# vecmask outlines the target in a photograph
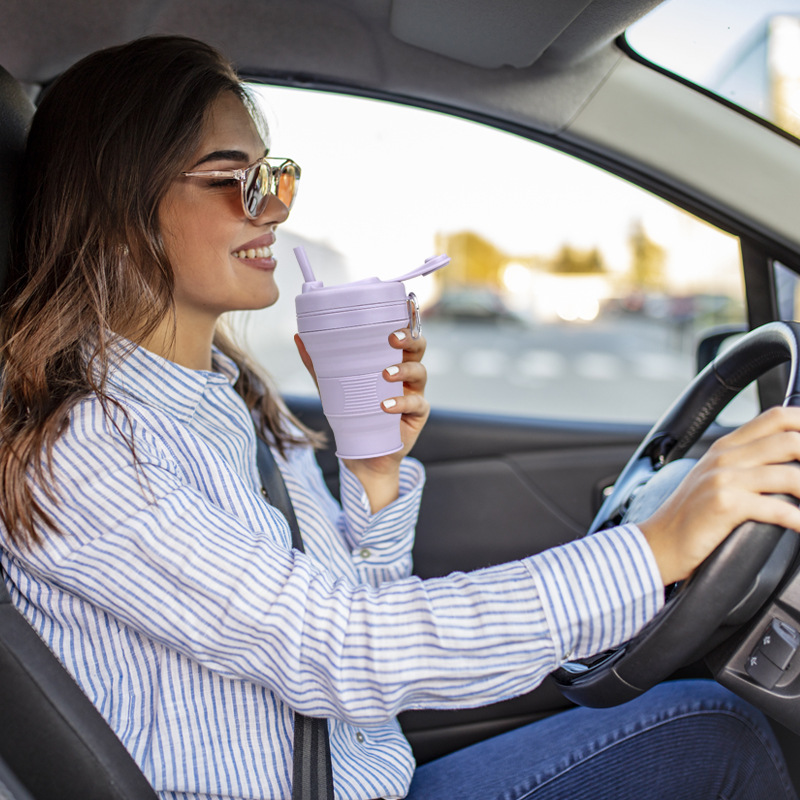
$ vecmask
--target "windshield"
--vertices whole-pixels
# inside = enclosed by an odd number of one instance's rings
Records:
[[[770,122],[795,136],[800,138],[800,0],[667,0],[626,32],[627,43],[644,58],[700,86]]]

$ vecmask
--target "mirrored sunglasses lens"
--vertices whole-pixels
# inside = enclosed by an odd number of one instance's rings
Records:
[[[287,164],[282,167],[277,181],[277,196],[286,207],[290,209],[296,196],[298,185],[298,176],[296,167],[292,164]]]
[[[246,178],[244,185],[244,204],[246,213],[253,218],[257,217],[263,212],[267,202],[269,191],[269,175],[268,166],[261,164],[255,168],[250,170]]]

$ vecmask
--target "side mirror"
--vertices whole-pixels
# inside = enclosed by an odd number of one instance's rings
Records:
[[[720,421],[726,425],[738,425],[755,415],[760,410],[782,404],[789,375],[788,364],[780,364],[760,377],[757,383],[743,391],[720,416]],[[696,352],[697,371],[699,372],[712,362],[717,355],[735,342],[737,338],[748,332],[747,325],[728,325],[710,329],[704,333],[698,342]]]
[[[713,361],[720,352],[749,330],[745,324],[739,325],[728,325],[712,328],[705,332],[698,342],[696,350],[696,361],[697,373],[701,372],[707,365]]]

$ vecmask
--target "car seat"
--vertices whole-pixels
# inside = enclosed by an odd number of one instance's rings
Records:
[[[19,800],[156,800],[155,793],[128,752],[96,709],[56,658],[14,606],[4,580],[0,579],[0,799]],[[0,66],[0,287],[5,280],[16,183],[21,166],[26,134],[34,109],[19,83]]]

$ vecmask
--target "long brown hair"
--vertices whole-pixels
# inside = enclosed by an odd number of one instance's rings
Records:
[[[114,331],[124,331],[132,341],[143,341],[173,310],[174,273],[162,241],[158,214],[159,204],[190,153],[198,147],[208,109],[222,92],[231,91],[241,99],[263,131],[265,126],[229,62],[211,47],[192,38],[148,37],[92,54],[69,69],[47,90],[35,114],[28,141],[8,279],[0,307],[0,516],[10,539],[20,543],[39,541],[38,526],[58,527],[36,500],[29,481],[34,481],[55,498],[49,461],[53,446],[67,424],[69,412],[80,399],[94,393],[107,413],[116,402],[107,392],[106,380]],[[292,418],[261,376],[230,340],[219,333],[214,342],[240,366],[240,379],[235,387],[250,408],[259,410],[263,430],[271,433],[282,453],[286,445],[316,438]]]

